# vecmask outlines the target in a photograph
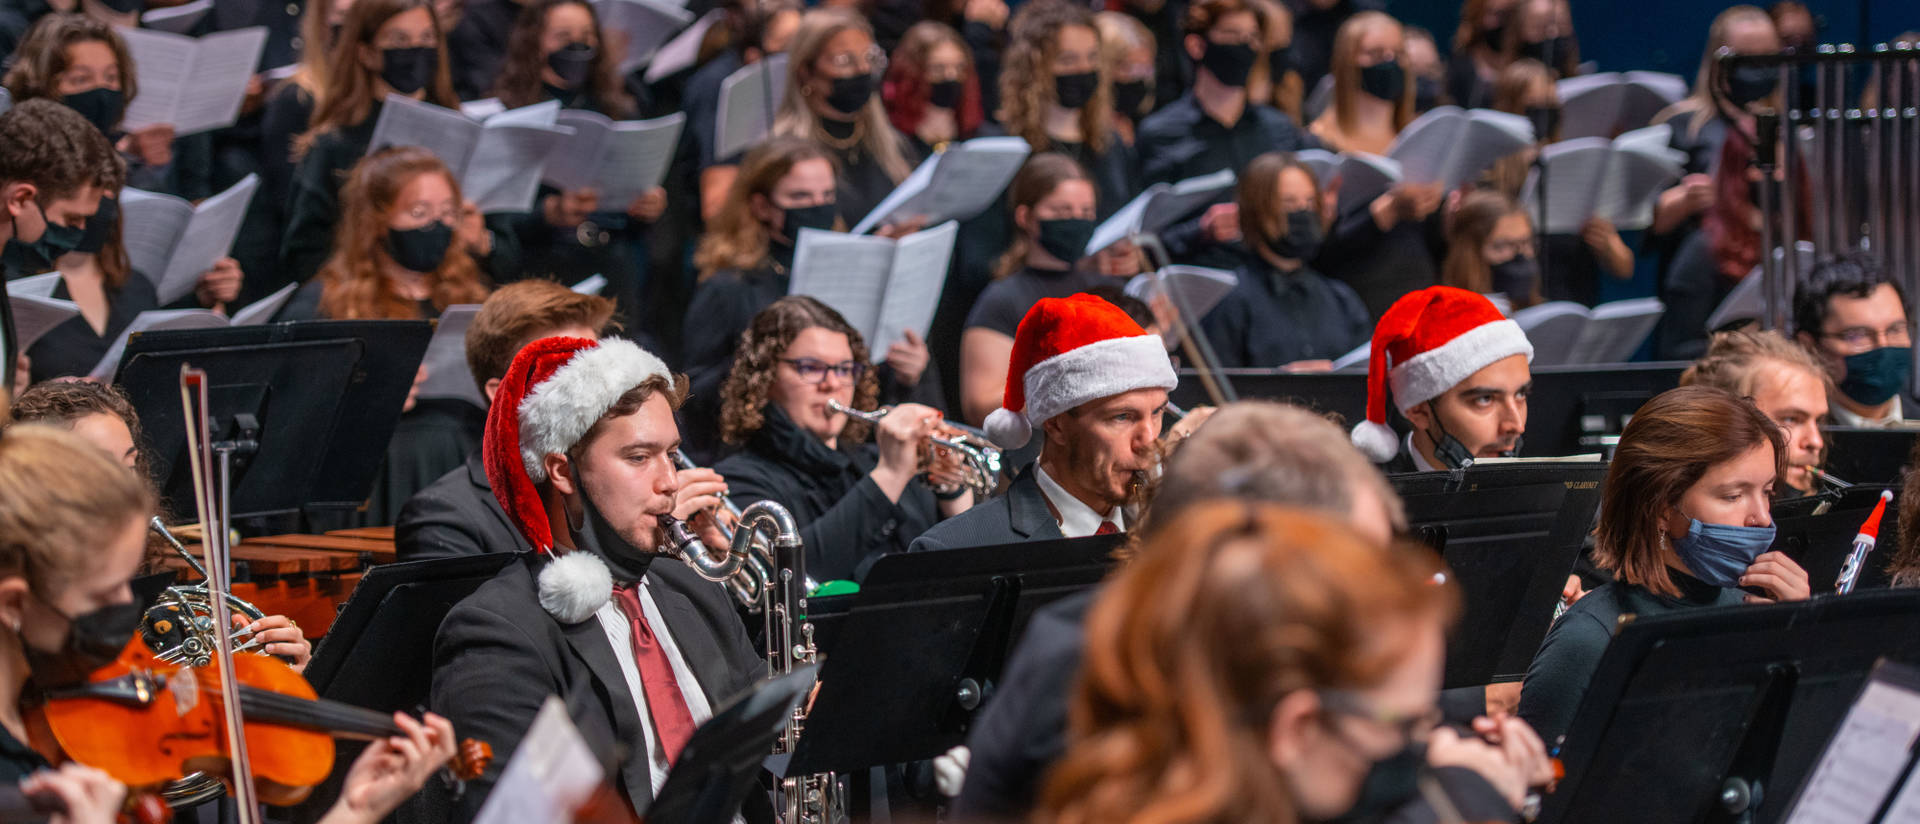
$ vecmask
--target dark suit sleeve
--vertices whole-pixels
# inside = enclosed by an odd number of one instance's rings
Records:
[[[1610,630],[1585,612],[1568,612],[1550,631],[1530,666],[1524,682],[1518,715],[1535,729],[1544,742],[1554,742],[1567,732],[1611,638]]]
[[[1008,664],[1002,684],[977,721],[966,742],[972,754],[960,797],[955,802],[955,817],[965,820],[1019,820],[1033,808],[1042,775],[1065,752],[1066,708],[1080,662],[1080,625],[1056,618],[1045,610],[1037,614]]]
[[[467,822],[475,816],[548,695],[591,696],[588,690],[563,690],[554,679],[535,642],[522,627],[506,617],[469,602],[456,606],[442,623],[435,640],[431,709],[449,720],[460,738],[488,742],[495,755],[484,774],[468,784],[450,819]],[[582,708],[569,707],[570,718],[588,717]]]
[[[398,516],[395,528],[398,560],[407,561],[460,557],[482,554],[488,551],[482,544],[480,535],[472,530],[477,524],[473,513],[463,513],[457,504],[433,485],[410,497]],[[457,470],[464,476],[464,468]]]

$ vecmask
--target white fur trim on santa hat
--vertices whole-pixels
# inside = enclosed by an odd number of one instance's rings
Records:
[[[1421,353],[1391,368],[1389,375],[1393,399],[1402,413],[1411,408],[1439,396],[1480,370],[1506,357],[1523,354],[1531,363],[1533,349],[1523,330],[1511,319],[1483,324],[1456,336],[1445,344]]]
[[[519,406],[521,457],[528,476],[536,483],[545,482],[544,456],[564,453],[574,446],[624,393],[657,375],[672,380],[671,373],[661,359],[625,339],[608,338],[592,348],[581,350],[529,393]]]
[[[1351,433],[1352,443],[1374,463],[1385,463],[1393,459],[1401,449],[1401,440],[1388,425],[1363,420]]]
[[[1032,428],[1025,418],[1019,414],[1004,408],[998,408],[991,412],[984,421],[983,427],[989,438],[996,444],[1008,449],[1016,449],[1026,444],[1031,436]]]
[[[1174,389],[1178,381],[1160,338],[1153,334],[1104,339],[1055,355],[1030,366],[1023,379],[1025,409],[1018,412],[997,409],[986,422],[989,437],[1004,448],[1019,448],[1030,438],[1031,431],[1053,417],[1087,402],[1144,388]],[[1024,417],[1024,428],[1011,423],[1004,416],[997,427],[993,416],[1003,411]]]
[[[543,608],[561,622],[567,624],[580,623],[595,613],[611,598],[612,582],[610,572],[603,560],[589,552],[572,551],[551,559],[538,575],[538,599]]]

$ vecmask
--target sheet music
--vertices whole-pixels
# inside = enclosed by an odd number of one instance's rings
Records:
[[[1152,185],[1100,224],[1090,238],[1085,254],[1090,256],[1138,233],[1157,233],[1218,198],[1236,183],[1232,169],[1224,169],[1217,172],[1168,184],[1160,183]]]
[[[1587,137],[1611,137],[1616,130],[1630,130],[1645,125],[1663,108],[1686,97],[1688,80],[1680,76],[1661,72],[1631,71],[1623,73],[1593,73],[1563,79],[1556,83],[1556,91],[1562,105],[1560,128],[1562,138]]]
[[[446,398],[463,400],[485,410],[487,403],[475,383],[466,358],[465,345],[466,332],[480,309],[480,304],[450,305],[441,313],[422,361],[428,375],[416,394],[420,398]]]
[[[1532,126],[1524,116],[1484,109],[1465,110],[1452,106],[1441,106],[1422,115],[1406,127],[1396,139],[1388,155],[1401,163],[1404,180],[1421,183],[1440,182],[1447,191],[1471,181],[1496,161],[1525,148],[1533,142]]]
[[[1920,732],[1920,691],[1881,678],[1888,664],[1882,663],[1847,713],[1794,804],[1785,824],[1857,824],[1873,820],[1873,815],[1892,792],[1908,762],[1909,753]],[[1890,814],[1884,821],[1911,821],[1915,819]],[[1911,786],[1902,791],[1903,799],[1915,795]]]
[[[503,770],[475,819],[475,824],[526,824],[530,822],[573,821],[575,810],[589,799],[605,777],[605,770],[574,726],[560,698],[549,695]]]
[[[200,22],[213,7],[212,0],[194,0],[169,8],[157,8],[142,13],[140,17],[141,27],[177,34],[186,35]]]
[[[205,329],[229,326],[228,320],[209,310],[201,309],[181,309],[177,310],[156,310],[139,313],[122,332],[102,358],[89,373],[87,377],[104,381],[112,379],[123,355],[128,341],[133,334],[142,332],[184,329]]]
[[[644,121],[627,121],[615,123],[600,163],[601,175],[596,186],[600,192],[602,209],[624,211],[629,203],[662,183],[677,148],[686,115],[676,112],[663,117]]]
[[[1177,295],[1178,300],[1171,304],[1177,308],[1183,306],[1194,314],[1184,319],[1190,324],[1196,324],[1229,294],[1237,284],[1238,278],[1233,272],[1198,266],[1174,265],[1157,272],[1142,273],[1130,279],[1123,290],[1126,294],[1151,305],[1160,296],[1167,295],[1170,301]]]
[[[493,116],[507,111],[505,105],[497,98],[490,97],[461,103],[459,110],[462,114],[476,121],[484,121]]]
[[[646,83],[652,84],[680,71],[692,67],[697,61],[701,44],[707,32],[724,17],[724,10],[715,8],[701,17],[654,53],[643,79]]]
[[[725,159],[734,157],[765,137],[770,131],[774,115],[785,92],[787,57],[781,54],[770,56],[736,71],[723,80],[718,100],[717,112],[715,157]]]
[[[788,294],[812,296],[836,310],[871,343],[878,331],[876,320],[883,304],[897,243],[891,239],[803,228],[797,241]],[[870,353],[883,352],[870,344]]]
[[[1679,161],[1665,144],[1666,126],[1630,132],[1613,141],[1593,137],[1565,140],[1543,148],[1540,161],[1545,170],[1544,188],[1539,168],[1529,174],[1522,200],[1534,215],[1543,196],[1547,206],[1544,230],[1551,234],[1577,234],[1588,217],[1602,216],[1623,231],[1650,227],[1654,203],[1660,192],[1683,174]]]
[[[968,220],[982,213],[998,199],[1031,153],[1031,149],[1024,139],[1010,136],[976,138],[954,146],[926,160],[855,227],[852,234],[864,234],[897,218],[923,217],[927,225],[950,220]]]
[[[46,333],[81,314],[77,304],[71,301],[9,291],[9,301],[13,316],[16,344],[23,353]]]
[[[1405,175],[1400,164],[1392,158],[1361,152],[1342,153],[1342,159],[1337,175],[1340,181],[1338,196],[1338,214],[1345,215],[1365,206],[1403,180]]]
[[[461,173],[461,193],[484,213],[525,212],[532,209],[547,160],[572,133],[572,129],[556,125],[560,108],[557,100],[541,103],[495,114],[486,120],[479,131],[471,156]]]
[[[9,295],[29,295],[50,299],[62,281],[62,276],[57,270],[37,275],[10,280],[5,284]]]
[[[912,329],[922,340],[926,339],[949,272],[949,263],[957,235],[958,223],[950,220],[937,226],[901,238],[897,244],[885,293],[874,322],[874,332],[868,340],[870,352],[877,362],[883,359],[888,348],[895,342],[904,339],[904,330]]]
[[[261,325],[270,321],[285,305],[301,284],[289,283],[269,295],[258,300],[233,314],[229,326],[246,326]]]
[[[193,218],[193,206],[183,198],[127,187],[119,193],[118,202],[122,226],[122,241],[132,267],[152,281],[158,291],[176,245]]]
[[[161,305],[168,305],[192,293],[201,276],[230,251],[246,215],[250,203],[259,186],[259,176],[250,173],[227,190],[207,199],[192,211],[190,219],[176,242],[166,266],[156,283],[156,291]]]
[[[419,146],[433,152],[452,170],[465,169],[479,139],[480,125],[458,112],[398,95],[389,95],[385,101],[368,146],[368,156],[390,146]]]
[[[612,40],[617,35],[625,38],[625,47],[618,63],[619,74],[624,77],[647,62],[672,36],[694,22],[696,16],[682,5],[659,0],[594,0],[593,5],[598,12],[603,28]]]
[[[197,39],[159,31],[119,28],[137,67],[140,93],[127,107],[123,127],[130,131],[157,124],[172,124],[177,137],[233,125],[269,34],[265,27],[255,26],[211,34]]]
[[[1881,821],[1886,822],[1909,822],[1920,821],[1920,769],[1909,773],[1898,795]]]
[[[590,295],[601,295],[608,283],[604,275],[596,273],[574,284],[570,289],[576,293]]]

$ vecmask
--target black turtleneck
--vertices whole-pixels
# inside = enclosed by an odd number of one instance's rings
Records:
[[[820,438],[799,428],[782,409],[771,403],[763,409],[764,423],[748,440],[743,451],[720,462],[714,469],[727,478],[732,500],[743,507],[760,500],[772,500],[790,509],[800,527],[810,576],[816,580],[857,579],[879,554],[904,551],[912,540],[939,520],[938,507],[930,488],[917,478],[909,483],[897,503],[889,501],[869,475],[877,464],[877,450],[871,445],[828,447]]]
[[[616,584],[623,585],[631,584],[643,578],[657,553],[639,549],[626,540],[604,517],[593,502],[591,496],[582,494],[580,498],[582,507],[581,522],[577,527],[570,523],[569,530],[572,536],[574,550],[588,552],[602,559],[606,564]]]

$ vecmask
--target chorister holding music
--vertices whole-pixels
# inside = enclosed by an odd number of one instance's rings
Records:
[[[1458,7],[1370,0],[878,0],[225,2],[0,0],[0,361],[11,369],[0,426],[0,822],[415,822],[1313,822],[1914,821],[1920,808],[1910,734],[1920,717],[1920,441],[1912,345],[1920,292],[1920,37],[1911,7],[1852,17],[1794,2],[1701,9],[1590,0],[1463,0]]]

